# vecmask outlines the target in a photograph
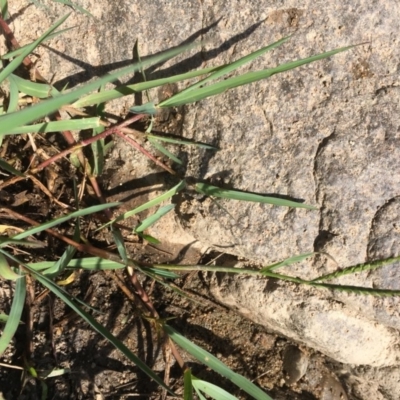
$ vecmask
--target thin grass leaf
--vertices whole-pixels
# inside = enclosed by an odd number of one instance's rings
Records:
[[[8,78],[9,84],[9,104],[7,110],[8,113],[16,111],[18,107],[19,97],[19,93],[17,85],[11,74]]]
[[[5,60],[16,57],[21,54],[21,52],[25,50],[28,46],[30,46],[33,42],[31,43],[23,46],[17,49],[0,56],[0,59]],[[44,41],[47,41],[52,39],[68,31],[77,28],[75,27],[69,27],[61,30],[48,35]]]
[[[188,92],[196,89],[203,86],[210,81],[217,79],[231,72],[247,63],[252,61],[256,58],[277,47],[278,47],[285,42],[290,39],[290,36],[281,39],[276,42],[272,44],[262,48],[233,62],[222,67],[217,71],[211,74],[207,77],[192,85],[187,88],[176,94],[175,99],[184,98]]]
[[[14,281],[22,277],[18,274],[14,272],[14,271],[9,265],[6,258],[3,254],[0,253],[0,275],[3,279],[10,280]]]
[[[45,275],[51,279],[53,279],[63,272],[66,268],[74,255],[75,255],[76,251],[76,249],[72,246],[68,246],[67,248],[59,260],[55,263],[49,268],[42,272]]]
[[[118,229],[111,225],[111,229],[114,241],[116,244],[119,253],[122,260],[127,264],[128,264],[128,257],[123,236],[119,229]]]
[[[196,147],[214,150],[218,150],[219,149],[214,146],[213,146],[206,144],[184,139],[176,139],[174,138],[157,135],[151,134],[149,134],[145,136],[150,139],[148,140],[155,139],[164,142],[181,145],[195,146]]]
[[[77,4],[73,3],[69,0],[52,0],[54,1],[71,7],[75,10],[77,10],[83,14],[85,14],[89,16],[94,19],[96,18],[92,15],[92,14],[82,7]]]
[[[12,238],[6,237],[0,237],[0,248],[13,245],[18,246],[22,245],[23,246],[27,247],[36,248],[45,247],[44,243],[43,243],[39,241],[35,241],[17,240]]]
[[[101,126],[99,117],[92,117],[88,118],[82,118],[76,119],[55,121],[45,122],[37,124],[17,127],[9,130],[5,135],[13,135],[27,133],[39,133],[58,132],[66,130],[83,130],[102,127]]]
[[[18,56],[3,69],[0,72],[0,83],[4,81],[22,62],[25,57],[27,56],[53,32],[68,18],[70,14],[63,17],[58,21],[49,29],[35,41],[31,44],[26,47]]]
[[[138,233],[138,237],[139,236],[143,239],[152,244],[154,244],[156,245],[161,243],[158,239],[150,235],[141,233]]]
[[[353,293],[353,294],[370,295],[381,297],[387,297],[400,296],[400,290],[381,289],[364,287],[347,285],[334,284],[320,283],[316,283],[309,281],[306,283],[319,288],[326,288],[324,289],[334,290]]]
[[[182,161],[172,153],[163,146],[161,144],[159,141],[149,137],[149,141],[156,149],[179,165],[182,165]]]
[[[16,280],[16,285],[12,304],[9,316],[5,326],[4,325],[3,333],[0,338],[0,355],[2,355],[12,339],[20,323],[22,313],[25,301],[26,291],[26,277],[21,277]]]
[[[8,9],[8,1],[6,0],[0,0],[0,11],[3,19],[5,20],[9,18]]]
[[[172,197],[186,186],[186,182],[183,180],[168,191],[157,197],[149,201],[134,209],[120,215],[116,218],[100,227],[99,230],[109,225],[114,223],[128,218],[132,216],[148,209],[155,206]]]
[[[147,274],[148,272],[161,277],[163,278],[172,279],[177,279],[181,277],[180,275],[163,269],[159,269],[155,267],[147,267],[144,269],[140,268],[140,269],[142,272]]]
[[[121,259],[121,263],[114,261],[107,260],[99,257],[89,257],[87,258],[74,259],[70,260],[67,266],[69,268],[74,268],[90,270],[112,270],[126,268],[123,262]],[[56,263],[53,261],[44,261],[46,262],[30,263],[27,264],[30,268],[36,271],[44,270],[52,267]]]
[[[131,107],[129,111],[133,113],[138,114],[155,115],[157,112],[154,102],[149,102],[142,105],[138,105]]]
[[[197,77],[217,70],[222,67],[211,67],[169,77],[160,79],[143,82],[119,87],[115,89],[109,90],[99,93],[94,93],[86,96],[73,103],[72,106],[77,108],[81,108],[100,103],[104,103],[121,97],[134,94],[167,84],[174,83]]]
[[[192,377],[192,384],[196,391],[196,392],[200,391],[217,400],[238,400],[237,397],[233,396],[223,389],[215,385],[205,381]]]
[[[230,380],[236,385],[257,400],[273,400],[269,396],[258,387],[244,377],[234,372],[223,363],[211,354],[193,343],[179,333],[169,325],[165,324],[163,328],[164,330],[175,343],[193,356],[198,360],[221,375]]]
[[[69,295],[65,292],[52,281],[42,275],[37,273],[33,270],[31,270],[36,279],[44,286],[50,290],[75,312],[98,333],[102,335],[106,339],[116,348],[120,351],[131,361],[135,364],[146,374],[158,384],[165,389],[171,394],[175,396],[174,392],[165,384],[161,378],[157,375],[142,361],[135,355],[120,341],[105,328],[100,324],[88,313],[82,309],[71,299]]]
[[[24,174],[17,170],[5,161],[4,159],[0,158],[0,168],[1,168],[10,173],[17,176],[24,177]]]
[[[161,108],[170,107],[175,107],[199,101],[208,97],[217,95],[234,88],[252,83],[272,76],[273,75],[294,69],[300,66],[326,58],[336,54],[353,48],[355,46],[349,46],[337,49],[303,59],[287,63],[274,68],[267,69],[259,71],[251,72],[235,77],[230,78],[217,83],[196,89],[189,92],[185,92],[184,95],[177,94],[166,100],[158,104],[157,107]]]
[[[196,183],[195,190],[200,193],[210,196],[249,202],[255,202],[275,205],[280,206],[284,206],[296,208],[303,208],[313,210],[317,209],[316,207],[302,203],[292,201],[284,199],[273,197],[264,196],[262,195],[233,190],[224,189],[204,183]]]
[[[159,208],[156,213],[148,217],[140,224],[136,227],[134,231],[137,232],[142,232],[149,227],[155,223],[165,215],[173,209],[175,208],[175,204],[170,204]]]
[[[353,266],[348,267],[341,270],[336,271],[332,273],[321,276],[314,279],[313,282],[327,281],[328,280],[338,278],[345,275],[359,273],[366,271],[374,270],[382,267],[386,265],[392,264],[400,261],[400,256],[394,257],[376,261],[364,263]]]
[[[59,95],[60,93],[56,88],[51,85],[42,83],[33,82],[22,78],[16,75],[11,74],[8,79],[14,81],[18,88],[20,92],[30,96],[42,99],[44,98],[53,97]]]
[[[40,377],[43,379],[52,378],[60,376],[71,373],[71,369],[69,368],[57,368],[59,369],[54,369],[50,372],[42,373],[40,373]]]
[[[184,400],[193,400],[193,396],[192,377],[191,370],[188,368],[186,368],[184,372],[184,397],[183,395]]]
[[[162,61],[166,60],[194,47],[196,44],[188,44],[190,45],[181,46],[150,57],[140,63],[136,63],[113,73],[110,73],[105,76],[71,91],[26,108],[20,111],[0,116],[0,137],[17,126],[21,126],[36,120],[54,112],[63,106],[71,103],[77,100],[82,96],[91,91],[97,90],[103,85],[118,79],[123,75],[128,74]],[[9,73],[13,72],[10,68]]]
[[[275,263],[264,268],[260,270],[260,274],[261,273],[268,271],[273,271],[284,266],[287,266],[295,263],[300,262],[318,253],[314,252],[309,252],[311,253],[306,253],[294,256],[286,259],[280,262]]]
[[[101,204],[76,211],[61,217],[52,220],[41,224],[38,226],[29,229],[17,235],[13,236],[13,239],[23,239],[29,236],[43,231],[65,222],[73,218],[76,218],[95,213],[102,211],[105,209],[115,207],[120,205],[120,202],[115,202],[113,203]]]

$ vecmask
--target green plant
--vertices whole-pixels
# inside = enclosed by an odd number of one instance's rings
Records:
[[[13,176],[0,185],[0,189],[28,178],[57,204],[67,209],[68,214],[40,223],[3,206],[0,211],[33,227],[14,235],[7,234],[0,237],[0,276],[15,283],[14,295],[9,315],[0,315],[5,324],[0,341],[0,354],[6,349],[19,326],[31,277],[35,279],[61,299],[97,332],[103,336],[150,377],[171,394],[173,393],[160,377],[89,313],[86,305],[75,298],[56,282],[68,270],[109,270],[127,268],[134,288],[143,305],[142,316],[151,320],[155,329],[168,336],[170,349],[184,372],[184,399],[192,399],[194,389],[201,399],[204,393],[216,399],[235,398],[214,385],[197,379],[183,361],[174,343],[257,399],[271,399],[268,395],[248,380],[232,371],[218,359],[185,338],[160,318],[154,306],[138,280],[137,274],[142,273],[176,290],[170,282],[178,276],[173,270],[225,271],[230,273],[255,274],[323,288],[379,295],[396,295],[400,292],[328,284],[324,282],[341,275],[380,267],[385,264],[397,261],[400,257],[357,266],[309,281],[276,273],[277,269],[314,255],[310,253],[294,257],[258,270],[252,270],[200,265],[183,266],[166,264],[148,265],[128,257],[123,236],[119,222],[150,208],[161,205],[188,186],[184,178],[175,186],[157,198],[113,218],[110,209],[121,205],[117,203],[106,203],[97,180],[102,173],[105,155],[109,146],[105,139],[111,135],[119,136],[166,170],[174,174],[173,169],[161,162],[126,134],[129,125],[157,114],[160,109],[188,104],[328,57],[351,48],[350,46],[264,70],[220,79],[246,63],[279,46],[290,38],[284,38],[230,64],[195,71],[106,90],[103,86],[128,73],[142,71],[149,66],[177,55],[197,45],[195,44],[170,50],[134,64],[74,89],[60,92],[40,76],[36,75],[36,81],[24,79],[13,73],[22,63],[31,68],[29,56],[41,43],[63,32],[57,30],[69,15],[61,19],[31,45],[20,48],[4,20],[0,19],[2,28],[16,48],[1,57],[0,83],[8,82],[9,93],[0,110],[0,142],[9,136],[60,131],[70,147],[22,172],[5,159],[0,159],[0,167]],[[62,203],[42,186],[36,174],[67,156],[80,176],[87,176],[100,205],[82,208],[75,186],[74,206]],[[157,104],[150,102],[132,107],[132,115],[123,122],[113,125],[104,117],[103,108],[108,101],[171,83],[198,78],[202,78],[170,98]],[[43,231],[66,244],[64,252],[58,261],[24,262],[7,249],[18,246],[41,248],[47,245],[33,237]],[[244,201],[251,201],[281,206],[314,209],[311,205],[234,190],[228,190],[198,181],[192,188],[199,193],[215,197]],[[81,217],[99,215],[103,224],[101,229],[110,228],[118,253],[110,252],[81,240]],[[145,135],[151,144],[174,162],[181,161],[165,147],[164,143],[203,146],[215,152],[212,146],[196,143],[183,139],[174,139],[153,134],[150,123]],[[148,227],[174,208],[174,205],[165,205],[132,230],[149,241],[157,240],[144,233]],[[45,373],[34,369],[27,358],[23,370],[41,381],[45,396],[47,377],[68,372],[60,370]],[[74,235],[67,236],[54,229],[67,221],[75,221]],[[92,130],[92,136],[76,143],[70,130]],[[27,98],[38,98],[40,102],[28,107],[19,106],[21,95]],[[60,110],[66,110],[77,117],[62,120]],[[90,148],[92,156],[88,159],[83,151],[84,146]],[[87,254],[86,258],[74,258],[77,251]],[[7,3],[3,1],[1,5],[4,15]]]

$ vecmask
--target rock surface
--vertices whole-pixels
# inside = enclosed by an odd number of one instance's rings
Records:
[[[181,153],[188,158],[187,175],[223,186],[256,192],[283,195],[319,206],[318,211],[297,210],[236,202],[221,202],[229,214],[208,199],[185,199],[177,211],[180,225],[202,244],[253,260],[272,263],[292,255],[315,250],[329,253],[342,267],[400,254],[399,206],[400,168],[399,66],[400,56],[398,32],[400,9],[396,0],[379,0],[373,3],[363,0],[326,2],[321,0],[305,1],[281,0],[277,2],[247,1],[143,1],[111,3],[86,0],[81,3],[99,20],[90,20],[84,15],[74,14],[66,24],[77,28],[49,42],[50,49],[40,48],[38,66],[46,77],[55,70],[58,87],[72,86],[131,63],[133,42],[139,37],[142,55],[150,54],[180,44],[189,39],[211,39],[185,63],[167,62],[149,78],[229,62],[287,35],[295,34],[289,42],[240,70],[260,69],[350,44],[369,42],[345,53],[190,106],[185,109],[182,130],[184,136],[216,145],[221,149],[218,153],[186,148]],[[266,327],[321,351],[344,363],[366,365],[357,375],[357,396],[396,399],[400,390],[396,381],[400,366],[399,339],[399,298],[377,298],[307,289],[286,283],[248,277],[218,276],[211,289],[218,300]],[[37,9],[25,1],[14,1],[9,5],[14,15],[12,26],[22,45],[32,41],[65,12],[55,2],[46,2],[47,10]],[[341,278],[339,283],[400,289],[398,263],[367,274]],[[322,257],[282,271],[307,278],[333,271],[338,266]],[[112,155],[125,160],[138,180],[152,172],[145,158],[119,144]],[[112,103],[110,110],[118,115],[133,104],[134,98]],[[174,234],[178,229],[171,228],[164,238],[179,240]],[[376,377],[380,383],[369,384]]]

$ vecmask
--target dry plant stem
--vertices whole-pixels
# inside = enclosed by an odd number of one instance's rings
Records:
[[[120,124],[113,127],[97,135],[87,139],[81,141],[75,145],[59,153],[38,165],[38,166],[30,170],[31,173],[36,173],[61,158],[75,151],[77,151],[84,147],[93,143],[97,141],[105,138],[114,133],[116,133],[119,128],[124,127],[140,119],[145,115],[142,114],[138,114],[126,120]]]
[[[175,171],[170,168],[156,158],[150,153],[137,143],[135,140],[121,132],[122,131],[117,131],[116,134],[121,137],[145,155],[158,165],[160,166],[172,174],[175,175]]]

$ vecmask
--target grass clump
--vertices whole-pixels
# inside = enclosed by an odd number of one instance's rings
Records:
[[[191,265],[187,266],[166,264],[150,265],[128,256],[122,222],[144,210],[159,207],[153,214],[130,230],[153,244],[158,240],[145,233],[147,229],[174,208],[174,204],[163,204],[189,187],[185,177],[176,185],[158,197],[133,209],[113,215],[112,210],[118,210],[122,203],[106,203],[98,179],[103,173],[105,156],[109,146],[107,139],[114,134],[134,147],[171,174],[175,174],[173,168],[157,158],[128,135],[130,125],[143,121],[147,122],[148,129],[143,134],[155,148],[176,164],[182,161],[165,148],[165,143],[200,146],[213,151],[212,146],[196,143],[183,138],[174,138],[157,135],[151,132],[153,116],[163,109],[192,103],[331,56],[352,48],[346,47],[267,69],[226,77],[238,68],[286,42],[290,38],[284,38],[229,64],[189,72],[157,80],[150,80],[106,90],[103,86],[129,73],[143,71],[148,67],[196,47],[196,43],[166,51],[73,89],[58,90],[39,75],[34,81],[22,77],[15,73],[22,64],[30,70],[33,66],[28,56],[44,42],[64,32],[58,29],[69,16],[65,15],[32,44],[20,48],[3,17],[0,21],[3,30],[14,45],[9,53],[1,55],[0,84],[8,84],[9,90],[0,107],[0,143],[5,144],[12,139],[22,142],[30,140],[33,148],[35,141],[33,135],[55,132],[69,145],[46,159],[30,164],[24,169],[17,167],[6,153],[0,160],[0,167],[8,177],[0,185],[1,189],[28,181],[57,207],[58,216],[45,221],[37,221],[8,207],[1,207],[0,212],[19,222],[5,227],[0,238],[0,276],[5,280],[15,282],[11,306],[8,314],[1,314],[0,323],[4,323],[3,333],[0,339],[0,355],[6,350],[22,321],[23,310],[29,303],[30,293],[35,280],[60,299],[95,331],[101,335],[168,393],[175,394],[166,382],[93,316],[88,305],[76,298],[59,282],[75,270],[104,271],[126,269],[130,282],[141,305],[139,312],[142,318],[152,321],[153,328],[163,337],[172,354],[182,369],[184,399],[192,399],[195,392],[201,399],[206,395],[216,399],[235,399],[232,395],[217,386],[196,378],[183,360],[179,348],[183,349],[199,361],[226,378],[255,399],[271,399],[266,393],[246,378],[234,372],[214,356],[187,339],[160,317],[146,290],[141,285],[138,274],[145,274],[160,283],[177,290],[170,282],[179,276],[173,271],[223,271],[231,273],[256,274],[323,288],[379,295],[393,295],[399,292],[328,284],[327,280],[346,274],[380,267],[386,263],[398,261],[399,257],[356,266],[311,280],[304,280],[275,272],[281,267],[312,257],[314,253],[303,254],[266,267],[260,270],[237,269],[220,266]],[[181,82],[198,78],[197,82],[160,103],[151,102],[133,106],[129,115],[124,121],[114,124],[107,119],[102,111],[109,101],[171,83]],[[299,202],[217,187],[205,182],[195,182],[191,187],[200,194],[218,198],[265,203],[277,206],[302,208],[313,210],[314,206]],[[71,196],[68,202],[60,200],[41,183],[40,173],[51,166],[67,162],[74,174],[69,183]],[[100,225],[99,230],[110,230],[117,251],[113,252],[83,239],[87,217],[96,219]],[[31,361],[29,351],[25,351],[22,369],[26,375],[40,380],[44,399],[47,392],[46,378],[70,372],[61,368],[48,372],[36,370]],[[75,181],[86,178],[97,199],[97,205],[87,207]],[[50,253],[49,247],[54,240],[62,244],[62,254],[56,259],[35,260],[35,255]],[[13,250],[21,248],[29,250],[33,261],[26,261]],[[79,141],[75,141],[72,131],[91,132],[90,137],[81,135]],[[36,99],[34,105],[24,106],[22,100]],[[62,118],[61,111],[69,112],[70,118]],[[68,222],[70,227],[65,231],[59,227]],[[2,9],[5,16],[7,3],[3,1]]]

